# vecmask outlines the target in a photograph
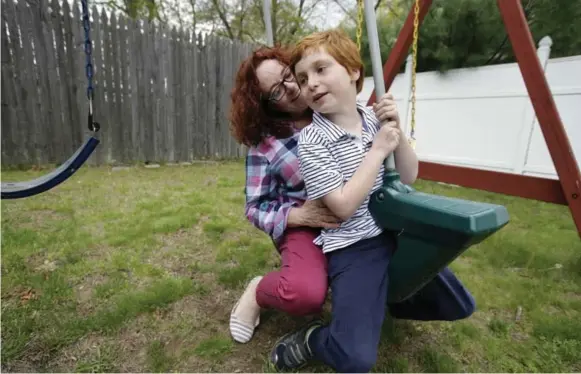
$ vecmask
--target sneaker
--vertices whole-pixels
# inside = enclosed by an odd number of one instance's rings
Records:
[[[306,364],[313,358],[313,354],[307,343],[308,336],[315,328],[324,326],[322,320],[314,320],[309,323],[298,330],[285,335],[276,342],[270,356],[271,363],[274,365],[277,370],[291,370],[300,368]]]

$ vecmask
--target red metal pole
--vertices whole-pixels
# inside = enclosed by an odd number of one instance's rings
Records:
[[[580,237],[581,237],[581,174],[562,122],[551,93],[540,62],[537,55],[535,45],[520,0],[497,0],[501,15],[529,95],[560,181]]]
[[[479,169],[449,165],[440,164],[424,161],[420,161],[419,172],[418,178],[424,180],[428,180],[447,183],[486,191],[563,205],[568,205],[559,181],[557,180]]]
[[[399,34],[396,42],[389,55],[388,59],[384,65],[383,71],[386,93],[388,91],[403,62],[406,58],[406,53],[409,49],[413,41],[414,15],[414,9],[415,5],[412,2],[412,6],[407,18]],[[431,5],[432,0],[420,0],[419,25],[420,26]],[[373,91],[367,103],[368,106],[372,105],[376,100],[375,91]]]

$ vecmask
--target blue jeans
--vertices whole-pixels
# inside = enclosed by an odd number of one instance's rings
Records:
[[[450,270],[446,269],[414,296],[402,303],[387,305],[388,285],[388,265],[395,247],[395,235],[386,232],[374,238],[363,240],[343,249],[328,254],[328,273],[332,294],[332,319],[329,325],[315,330],[309,337],[309,345],[316,359],[320,360],[338,372],[368,372],[375,365],[382,325],[388,311],[394,318],[424,320],[455,320],[468,317],[474,311],[474,301]]]

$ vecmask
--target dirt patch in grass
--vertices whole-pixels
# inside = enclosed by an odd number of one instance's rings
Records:
[[[48,252],[46,248],[41,248],[39,251],[28,256],[25,261],[29,269],[36,271],[53,270],[57,268],[59,264],[55,261],[50,261],[47,257]]]
[[[62,350],[56,359],[50,362],[47,366],[51,371],[58,372],[73,372],[77,371],[77,367],[84,362],[98,361],[98,360],[103,358],[100,348],[114,343],[114,339],[110,337],[106,337],[93,333],[85,336],[73,344]]]
[[[2,304],[2,308],[21,306],[32,300],[36,299],[38,296],[38,291],[28,286],[23,285],[19,285],[15,287],[6,291],[3,291],[1,296]]]
[[[171,275],[188,277],[208,284],[214,282],[215,278],[215,274],[210,271],[206,271],[208,266],[214,263],[216,255],[208,241],[203,234],[203,229],[199,223],[188,229],[181,229],[174,233],[170,234],[166,234],[158,236],[161,245],[151,253],[148,262],[162,269]]]
[[[228,330],[229,309],[225,306],[234,304],[235,296],[217,287],[205,296],[197,294],[186,296],[165,309],[159,309],[150,314],[145,314],[136,318],[114,335],[105,337],[92,334],[61,352],[60,359],[51,365],[59,371],[74,371],[79,362],[73,358],[90,357],[93,365],[102,366],[96,359],[95,346],[116,344],[115,357],[101,357],[100,360],[111,366],[113,371],[124,372],[143,372],[166,371],[193,372],[233,372],[237,371],[250,372],[261,371],[263,360],[248,360],[249,356],[256,348],[245,347],[248,352],[242,355],[230,338]]]
[[[273,312],[264,312],[263,321],[251,343],[244,345],[234,343],[230,337],[228,328],[230,310],[242,292],[224,289],[215,282],[204,281],[194,294],[186,296],[166,307],[134,318],[117,332],[109,335],[90,334],[60,352],[57,359],[53,360],[48,366],[57,371],[68,372],[84,368],[108,368],[112,371],[123,372],[152,372],[156,371],[203,372],[259,372],[263,370],[269,350],[274,342],[274,338],[300,325],[300,319],[293,324],[291,319],[279,313]],[[96,351],[100,346],[115,348]]]
[[[577,292],[568,292],[565,294],[565,298],[572,300],[577,300],[581,301],[581,293]]]
[[[230,338],[228,325],[230,310],[242,292],[227,290],[218,285],[205,283],[206,290],[202,296],[198,293],[184,297],[167,308],[158,310],[151,314],[143,315],[136,318],[113,337],[101,338],[105,339],[103,344],[118,344],[113,366],[115,371],[128,372],[176,371],[181,372],[261,372],[268,369],[267,361],[268,355],[276,339],[283,334],[295,329],[307,322],[310,318],[292,317],[273,311],[267,311],[262,314],[262,323],[257,329],[254,337],[249,344],[237,344]],[[76,357],[82,355],[83,350],[95,343],[85,342],[74,346],[61,354],[65,357],[59,367],[60,371],[72,370],[78,363],[70,360],[70,356]]]
[[[2,372],[39,372],[44,365],[45,362],[51,358],[51,351],[36,334],[32,334],[21,353],[20,358],[11,361],[7,364],[3,359],[2,366]]]
[[[2,363],[1,367],[1,371],[5,373],[9,372],[16,373],[33,373],[38,372],[35,364],[26,358],[25,360],[16,360],[12,361],[8,364]]]
[[[104,244],[95,244],[85,250],[83,254],[83,261],[90,265],[94,267],[99,266],[103,264],[103,262],[109,261],[120,249]]]
[[[41,228],[47,228],[51,227],[52,223],[65,220],[70,219],[70,215],[64,213],[46,209],[42,209],[40,210],[32,210],[30,215],[27,215],[28,219],[19,223],[16,227],[20,228],[27,229],[37,230]]]
[[[77,311],[83,316],[87,316],[95,311],[96,306],[95,289],[107,283],[109,279],[107,275],[95,273],[96,274],[89,274],[83,278],[83,279],[79,284],[75,285],[74,290],[75,297],[77,304]]]
[[[157,327],[156,339],[160,342],[165,356],[171,361],[171,368],[166,368],[182,372],[210,372],[215,370],[215,358],[202,355],[196,350],[204,342],[217,337],[226,341],[228,337],[225,333],[220,312],[216,310],[216,289],[211,289],[210,294],[205,297],[198,295],[191,295],[173,304],[171,308],[156,317]],[[150,358],[147,370],[152,370]]]
[[[157,327],[150,324],[157,322],[147,316],[143,316],[134,320],[131,325],[121,331],[114,340],[118,341],[119,347],[116,367],[119,372],[148,372],[147,361],[147,350],[149,342],[161,338],[157,332]]]
[[[102,238],[105,234],[105,223],[100,221],[96,222],[94,222],[89,225],[85,226],[84,229],[88,232],[95,238]]]

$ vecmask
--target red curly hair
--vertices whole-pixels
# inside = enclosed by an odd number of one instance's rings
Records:
[[[273,47],[260,47],[241,63],[236,78],[231,94],[230,119],[230,130],[233,137],[240,143],[250,147],[258,145],[264,137],[270,135],[280,138],[290,137],[293,133],[290,120],[290,115],[273,108],[263,97],[256,71],[258,67],[263,61],[273,59],[277,60],[284,65],[290,65],[291,50],[281,46]]]

